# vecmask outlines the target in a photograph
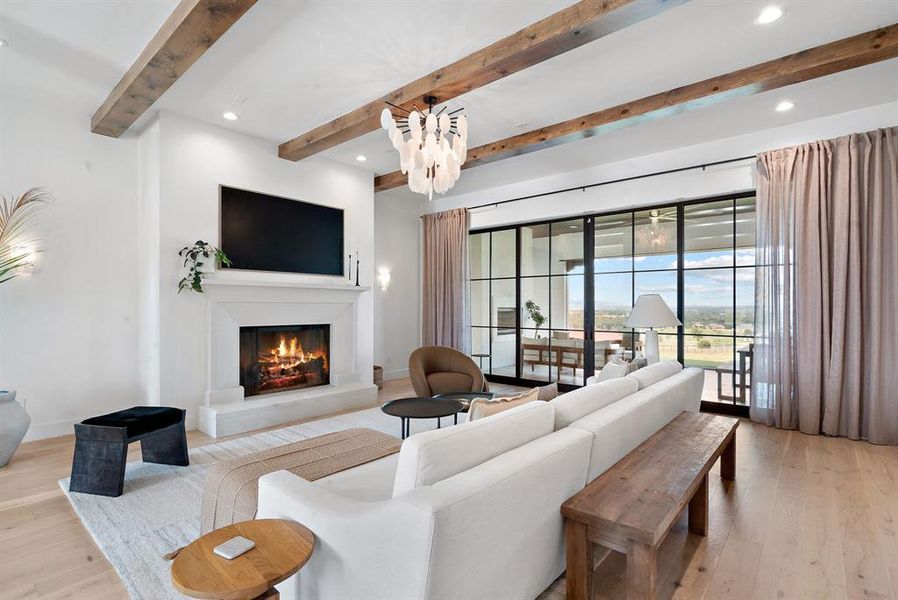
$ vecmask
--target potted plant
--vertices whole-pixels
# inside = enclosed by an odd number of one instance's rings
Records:
[[[35,245],[34,241],[27,238],[28,228],[40,208],[51,200],[50,195],[40,188],[31,188],[16,199],[0,196],[0,284],[10,281],[33,263],[32,250],[22,250]],[[16,401],[16,391],[0,389],[0,467],[6,465],[20,444],[30,424],[30,417],[24,407]]]
[[[205,241],[199,240],[192,246],[182,248],[178,254],[184,258],[183,267],[188,270],[185,275],[179,282],[178,293],[186,289],[200,293],[204,292],[202,285],[203,279],[208,273],[202,269],[212,260],[216,265],[227,267],[232,263],[222,250]]]
[[[532,300],[528,300],[525,304],[524,307],[530,320],[535,324],[535,334],[538,339],[539,337],[539,330],[543,324],[544,325],[547,320],[545,316],[541,312],[541,307]]]

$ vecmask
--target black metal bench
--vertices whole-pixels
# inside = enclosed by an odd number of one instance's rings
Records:
[[[139,406],[108,414],[90,418],[74,426],[76,439],[69,491],[116,497],[122,495],[128,446],[132,442],[140,440],[143,462],[182,466],[189,466],[189,460],[184,420],[186,411],[182,409],[156,406]]]

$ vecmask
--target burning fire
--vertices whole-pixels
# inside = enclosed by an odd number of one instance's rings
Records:
[[[264,362],[268,363],[267,369],[272,373],[295,368],[305,363],[320,359],[323,363],[323,368],[327,370],[326,356],[321,352],[306,352],[296,337],[291,338],[288,345],[286,338],[281,336],[277,347],[271,349],[267,358]]]

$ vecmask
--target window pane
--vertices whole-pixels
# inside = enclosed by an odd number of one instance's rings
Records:
[[[595,329],[600,330],[618,331],[623,329],[633,303],[632,292],[632,281],[633,275],[629,273],[621,273],[619,274],[597,274],[594,281],[595,289],[594,297],[595,315]]]
[[[471,281],[471,325],[480,326],[490,326],[490,307],[489,286],[490,282],[486,280],[480,281]]]
[[[550,345],[550,341],[545,331],[538,331],[531,329],[521,329],[521,344],[522,370],[521,377],[525,379],[533,379],[543,381],[549,381],[551,367],[552,363]]]
[[[677,334],[658,333],[658,349],[661,355],[661,360],[677,360]],[[637,347],[640,352],[645,353],[645,335],[642,333],[636,333]]]
[[[472,279],[489,278],[490,237],[490,233],[481,233],[469,235],[469,250],[470,276]]]
[[[716,267],[731,266],[733,262],[733,200],[727,200],[690,205],[684,207],[684,268]]]
[[[708,269],[706,270],[686,271],[684,275],[684,318],[685,332],[695,334],[727,334],[732,335],[734,318],[733,309],[733,269]]]
[[[735,277],[736,291],[736,335],[747,336],[752,336],[754,333],[754,299],[755,269],[751,267],[746,268],[737,268]]]
[[[597,372],[608,362],[615,356],[621,355],[623,350],[624,334],[596,331],[594,334],[595,345],[594,354],[594,371]],[[626,334],[629,340],[629,334]]]
[[[756,200],[754,197],[737,199],[735,212],[736,226],[736,265],[751,265],[755,264],[755,238],[756,216],[755,208]]]
[[[539,277],[537,278],[526,278],[521,280],[521,301],[522,327],[531,328],[545,332],[549,327],[550,306],[549,295],[549,277]]]
[[[677,211],[675,206],[636,212],[634,216],[634,229],[635,241],[634,264],[636,270],[659,269],[677,269]]]
[[[491,240],[492,248],[491,277],[495,278],[500,277],[512,277],[516,276],[515,241],[515,230],[511,229],[501,231],[493,232]]]
[[[549,250],[550,228],[549,223],[531,226],[525,226],[520,228],[521,244],[521,276],[536,275],[547,275],[549,271]]]
[[[565,277],[551,277],[551,296],[551,319],[549,325],[552,329],[572,329],[581,331],[581,338],[584,324],[584,277],[580,275],[572,275]]]
[[[734,360],[733,338],[696,335],[684,335],[684,361],[687,367],[696,367],[714,369],[725,366]]]
[[[558,331],[552,331],[550,340],[551,360],[552,364],[549,375],[549,380],[568,384],[583,385],[583,378],[585,359],[584,337],[582,332]]]
[[[596,273],[606,271],[612,272],[623,271],[630,271],[632,267],[632,213],[599,217],[595,218],[595,232],[594,269]]]
[[[678,308],[677,287],[677,271],[664,271],[662,272],[637,272],[635,275],[635,294],[636,298],[644,294],[660,294],[667,305],[676,316]],[[676,334],[678,328],[674,327],[657,329],[660,332],[666,332]]]
[[[510,377],[516,377],[516,336],[513,330],[509,333],[502,334],[502,331],[494,328],[489,331],[492,338],[492,352],[490,360],[491,372],[492,374]]]
[[[492,280],[491,316],[490,325],[496,327],[500,326],[504,329],[508,328],[510,322],[510,327],[513,329],[517,312],[516,308],[515,287],[515,280]]]
[[[552,240],[550,266],[552,274],[580,274],[584,273],[583,238],[583,219],[569,221],[551,224]]]
[[[490,330],[487,328],[479,328],[475,327],[471,329],[472,351],[471,356],[478,364],[484,373],[489,373],[491,368],[490,353]]]

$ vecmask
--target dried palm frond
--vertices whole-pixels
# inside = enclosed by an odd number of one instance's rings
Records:
[[[28,255],[15,254],[16,247],[27,241],[24,237],[28,227],[34,218],[38,209],[52,200],[51,195],[41,188],[31,188],[14,200],[0,195],[0,283],[9,280],[16,275],[15,271],[29,262]]]

